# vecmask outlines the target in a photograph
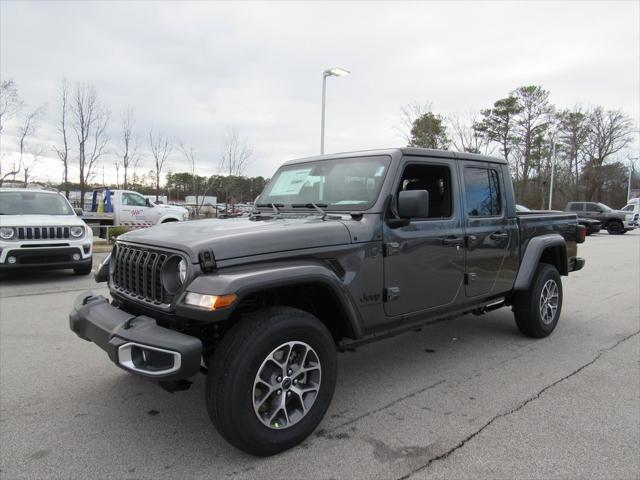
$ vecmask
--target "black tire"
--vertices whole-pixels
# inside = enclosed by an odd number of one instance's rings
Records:
[[[256,456],[269,456],[286,450],[303,441],[320,423],[331,401],[334,392],[337,374],[336,346],[327,328],[314,316],[304,311],[288,307],[271,307],[245,317],[229,330],[208,360],[208,368],[206,388],[206,405],[211,420],[218,431],[228,442],[243,451]],[[265,425],[259,418],[254,408],[254,380],[265,359],[276,349],[287,342],[303,342],[314,349],[321,367],[321,381],[313,403],[299,421],[286,428],[278,429]]]
[[[614,221],[610,221],[607,225],[607,230],[610,235],[619,235],[625,233],[625,230],[623,225],[621,221],[616,220]]]
[[[92,273],[92,265],[88,265],[88,266],[76,268],[73,269],[75,275],[84,276],[88,275]]]
[[[524,335],[535,338],[542,338],[547,336],[552,333],[556,326],[561,312],[563,296],[561,279],[558,271],[554,266],[544,263],[540,263],[536,270],[532,284],[529,290],[518,292],[514,298],[513,305],[513,310],[517,327]],[[557,307],[553,315],[548,314],[551,310],[545,309],[546,320],[541,312],[543,303],[542,298],[543,290],[548,282],[553,282],[557,289]]]

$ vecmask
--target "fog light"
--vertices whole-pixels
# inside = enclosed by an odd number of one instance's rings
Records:
[[[17,260],[16,261],[16,257],[12,256],[10,256],[7,258],[7,262],[10,264],[15,264]]]
[[[237,299],[237,295],[233,294],[223,295],[208,295],[191,292],[188,292],[184,300],[186,304],[211,310],[215,310],[231,306]]]
[[[72,256],[73,260],[75,261],[79,261],[81,257],[79,253],[74,253]]]

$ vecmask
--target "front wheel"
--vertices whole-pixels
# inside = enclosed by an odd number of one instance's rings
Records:
[[[304,440],[320,423],[331,401],[335,387],[337,372],[336,350],[334,341],[325,326],[314,316],[304,311],[287,307],[272,307],[245,317],[225,335],[208,362],[206,397],[207,410],[213,423],[224,438],[238,448],[252,455],[263,456],[273,455],[290,448]]]
[[[548,336],[556,327],[561,311],[563,296],[561,279],[558,270],[550,264],[540,263],[536,270],[532,284],[529,290],[519,292],[515,295],[513,303],[513,310],[517,326],[522,333],[530,337],[541,338]]]

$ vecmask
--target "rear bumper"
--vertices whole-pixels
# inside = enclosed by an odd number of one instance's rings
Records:
[[[128,371],[144,376],[161,380],[181,380],[192,376],[199,372],[202,353],[202,344],[199,339],[158,325],[154,319],[149,317],[132,315],[111,305],[106,297],[93,295],[92,292],[84,292],[76,300],[69,316],[70,329],[81,338],[92,342],[104,350],[115,364]]]
[[[576,271],[580,270],[584,267],[585,263],[585,259],[580,257],[577,257],[570,259],[569,266],[569,271]]]

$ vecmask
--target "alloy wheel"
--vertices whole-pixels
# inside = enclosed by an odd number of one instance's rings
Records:
[[[555,317],[558,307],[559,301],[559,291],[557,283],[553,279],[549,279],[545,283],[542,289],[539,302],[539,309],[542,322],[546,325],[548,325],[552,323]]]
[[[321,366],[318,355],[310,345],[299,341],[291,341],[283,344],[274,349],[264,360],[259,368],[255,378],[252,392],[254,410],[259,420],[266,426],[273,429],[286,429],[298,423],[311,409],[319,392],[321,381]]]

